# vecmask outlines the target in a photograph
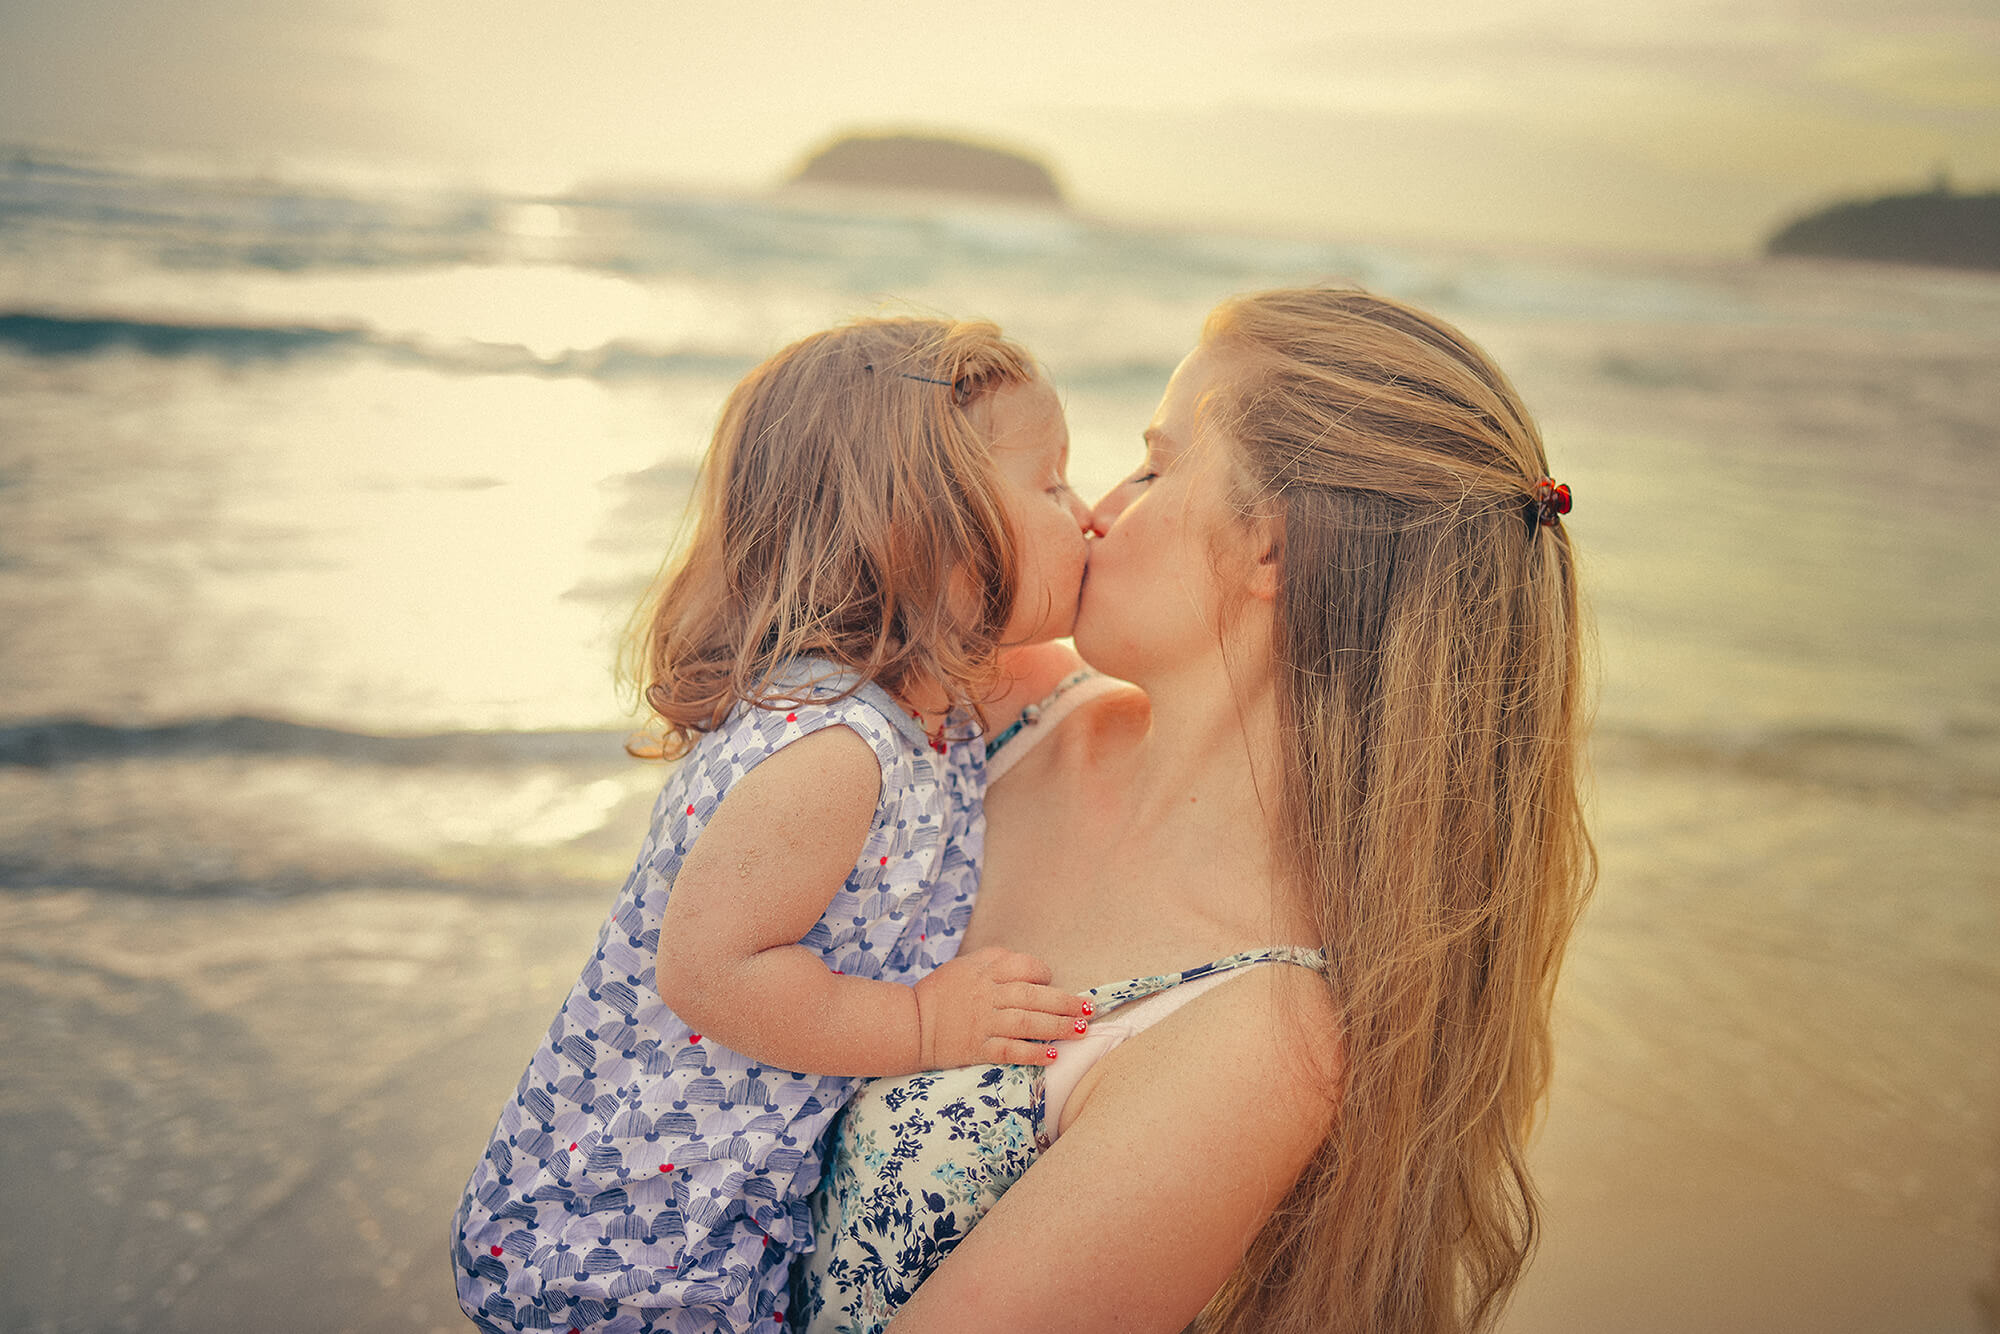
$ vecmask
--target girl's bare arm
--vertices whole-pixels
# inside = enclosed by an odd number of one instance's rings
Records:
[[[697,1031],[775,1068],[833,1075],[893,1075],[982,1060],[1045,1063],[1049,1041],[1074,1035],[1082,1000],[1047,988],[1047,971],[1034,959],[1004,951],[982,951],[938,968],[915,987],[836,974],[799,941],[820,918],[854,866],[868,835],[879,795],[880,769],[870,744],[845,726],[830,726],[803,737],[766,758],[734,785],[685,856],[661,922],[655,986],[668,1005]]]

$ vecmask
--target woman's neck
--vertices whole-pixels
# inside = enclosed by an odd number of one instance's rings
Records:
[[[1281,773],[1278,761],[1278,710],[1270,675],[1252,663],[1231,662],[1219,655],[1140,682],[1150,706],[1144,717],[1101,739],[1100,759],[1122,768],[1118,789],[1124,827],[1156,843],[1195,839],[1214,843],[1217,829],[1229,830],[1229,846],[1266,864],[1280,820]]]
[[[1275,698],[1244,687],[1256,678],[1240,660],[1235,671],[1149,672],[1141,684],[1151,696],[1122,691],[1091,703],[1030,752],[989,792],[984,886],[967,937],[967,949],[999,943],[1038,955],[1074,987],[1183,968],[1245,949],[1317,940],[1279,855],[1280,797]]]
[[[1106,891],[1143,906],[1141,918],[1161,928],[1135,965],[1152,966],[1167,942],[1208,957],[1273,944],[1313,944],[1317,938],[1304,905],[1293,892],[1279,836],[1284,818],[1278,704],[1270,673],[1257,671],[1255,662],[1219,660],[1135,682],[1147,691],[1148,708],[1128,707],[1081,739],[1092,751],[1074,798],[1096,808],[1089,837]]]

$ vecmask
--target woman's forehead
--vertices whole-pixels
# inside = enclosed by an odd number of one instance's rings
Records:
[[[1204,341],[1195,347],[1178,365],[1169,381],[1155,420],[1156,425],[1169,425],[1165,419],[1177,416],[1190,421],[1207,400],[1230,384],[1244,368],[1242,354]]]
[[[1240,352],[1203,342],[1187,355],[1177,368],[1143,437],[1149,449],[1165,454],[1190,451],[1216,433],[1217,420],[1224,407],[1226,391],[1248,365]]]

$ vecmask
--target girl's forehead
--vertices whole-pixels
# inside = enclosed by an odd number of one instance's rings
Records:
[[[980,403],[982,425],[993,450],[1049,451],[1059,453],[1068,449],[1068,435],[1066,419],[1053,387],[1044,376],[1038,374],[1033,380],[1009,385],[987,396]]]

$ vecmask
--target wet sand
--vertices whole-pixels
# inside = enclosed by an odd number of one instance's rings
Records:
[[[1878,765],[1848,768],[1805,782],[1760,774],[1756,759],[1683,766],[1634,748],[1601,747],[1596,823],[1604,869],[1597,901],[1573,948],[1561,1001],[1558,1078],[1537,1159],[1549,1206],[1549,1236],[1506,1326],[1511,1331],[1971,1331],[2000,1329],[1994,1298],[2000,1255],[2000,802],[1985,796],[1911,789]]]
[[[1597,824],[1605,868],[1598,901],[1574,948],[1563,998],[1560,1078],[1537,1154],[1549,1212],[1544,1248],[1503,1327],[1511,1334],[1569,1331],[1973,1334],[2000,1326],[1977,1302],[1997,1277],[2000,1126],[2000,798],[1765,775],[1721,760],[1702,766],[1626,746],[1600,757]],[[462,1330],[444,1257],[449,1217],[474,1154],[593,937],[604,895],[346,891],[293,899],[167,899],[82,889],[0,895],[0,1172],[9,1200],[0,1231],[9,1331]]]
[[[0,1261],[20,1331],[463,1330],[444,1256],[451,1209],[494,1116],[596,933],[594,904],[355,891],[290,901],[160,901],[75,890],[0,899],[6,943],[0,981],[8,1054],[0,1173],[15,1204],[0,1224]]]

